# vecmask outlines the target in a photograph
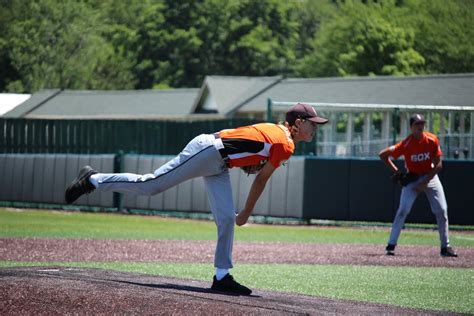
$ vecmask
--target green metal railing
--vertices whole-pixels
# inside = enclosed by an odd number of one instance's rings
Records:
[[[56,120],[34,119],[22,119],[2,118],[0,122],[0,153],[115,153],[121,151],[125,153],[156,154],[177,154],[194,137],[203,133],[212,133],[224,129],[237,127],[256,123],[256,120],[248,119],[228,119],[184,122],[180,121],[89,120]]]

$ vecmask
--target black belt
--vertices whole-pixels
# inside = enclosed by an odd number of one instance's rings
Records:
[[[230,168],[230,158],[229,158],[227,153],[225,147],[218,150],[224,162],[226,167],[229,168]],[[220,137],[219,133],[215,133],[213,134],[215,138],[216,139],[220,139]]]

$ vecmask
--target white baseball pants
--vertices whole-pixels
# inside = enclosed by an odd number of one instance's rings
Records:
[[[232,268],[232,250],[234,233],[235,215],[229,172],[218,150],[223,148],[222,139],[216,139],[212,134],[202,134],[191,140],[179,155],[156,170],[151,174],[140,175],[128,173],[112,174],[100,174],[94,175],[98,183],[98,190],[145,195],[152,195],[160,193],[184,181],[198,177],[204,177],[206,189],[211,210],[217,227],[218,235],[214,264],[216,268],[227,269]]]
[[[438,176],[436,174],[430,182],[429,182],[425,191],[433,213],[436,217],[440,237],[441,247],[447,247],[449,244],[449,234],[447,210],[447,203],[445,197],[443,188]],[[405,222],[406,217],[410,212],[413,204],[418,194],[414,189],[427,177],[422,175],[418,180],[413,182],[402,188],[400,199],[400,204],[395,217],[388,243],[392,245],[396,245],[402,228]]]

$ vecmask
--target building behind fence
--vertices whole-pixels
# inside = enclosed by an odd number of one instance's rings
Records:
[[[415,113],[422,113],[427,121],[426,130],[432,132],[438,136],[445,158],[464,159],[474,159],[474,106],[441,106],[419,105],[358,104],[338,103],[307,103],[316,107],[321,116],[329,117],[330,123],[321,127],[316,137],[313,155],[321,157],[348,157],[371,158],[376,157],[381,150],[390,145],[399,142],[410,134],[409,117]],[[279,102],[268,99],[267,120],[283,119],[286,109],[297,102]]]

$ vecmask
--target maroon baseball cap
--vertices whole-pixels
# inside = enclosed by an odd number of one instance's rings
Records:
[[[286,121],[292,126],[297,118],[308,120],[320,124],[324,124],[328,122],[328,119],[319,116],[314,108],[310,105],[301,103],[298,103],[289,108],[286,114]]]
[[[409,122],[410,126],[411,126],[416,123],[422,122],[424,123],[426,122],[423,115],[421,114],[413,114],[410,118]]]

